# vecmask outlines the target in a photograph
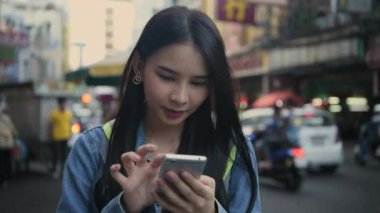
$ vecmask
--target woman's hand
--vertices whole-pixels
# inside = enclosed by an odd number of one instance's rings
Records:
[[[127,208],[127,212],[131,213],[136,212],[141,212],[144,208],[153,203],[153,199],[150,192],[151,188],[157,188],[155,186],[158,176],[159,169],[162,163],[163,155],[159,155],[154,158],[151,162],[147,162],[147,157],[148,153],[152,153],[156,151],[157,147],[151,144],[147,144],[140,147],[134,152],[130,152],[124,153],[121,157],[124,168],[128,175],[127,177],[120,173],[121,165],[119,164],[115,164],[111,166],[111,174],[114,179],[119,183],[122,188],[124,192],[123,199]]]
[[[168,210],[172,212],[197,212],[202,213],[215,212],[215,180],[211,177],[202,175],[199,179],[195,178],[188,172],[184,171],[179,174],[171,171],[166,174],[165,180],[161,178],[158,179],[158,188],[151,192],[152,196],[163,208]]]

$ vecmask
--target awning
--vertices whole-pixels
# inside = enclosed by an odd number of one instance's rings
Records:
[[[260,97],[255,101],[252,103],[252,107],[256,108],[269,107],[273,107],[276,103],[278,100],[282,100],[286,106],[286,104],[289,104],[295,106],[299,106],[303,104],[304,103],[303,99],[299,96],[289,91],[274,91],[276,92],[271,92],[264,95]]]
[[[70,72],[66,73],[65,76],[65,80],[68,81],[73,81],[75,82],[84,80],[87,76],[89,71],[89,68],[78,68],[80,69]]]
[[[118,73],[108,73],[105,68],[105,71],[99,72],[93,68],[81,68],[79,69],[65,74],[65,80],[77,83],[84,82],[87,84],[85,85],[94,86],[118,86],[120,82],[121,73],[122,73],[122,68],[120,68],[121,71],[118,71]]]
[[[96,63],[87,67],[81,68],[77,70],[70,72],[65,75],[65,80],[67,81],[80,82],[84,82],[88,85],[93,86],[118,86],[120,82],[120,78],[123,72],[126,61],[130,54],[129,50],[106,56],[103,60]]]

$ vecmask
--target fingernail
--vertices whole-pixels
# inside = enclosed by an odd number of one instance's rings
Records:
[[[158,178],[158,182],[159,186],[163,186],[165,184],[164,180],[160,178],[159,180]]]
[[[187,177],[188,176],[188,172],[184,171],[186,170],[182,170],[181,169],[180,174],[182,177]]]
[[[111,170],[117,170],[118,169],[118,165],[117,164],[114,164],[111,166]]]

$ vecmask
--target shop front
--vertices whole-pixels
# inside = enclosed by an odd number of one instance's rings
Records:
[[[337,122],[343,136],[349,138],[353,138],[357,136],[358,128],[361,122],[367,118],[371,107],[371,102],[373,95],[372,87],[373,83],[373,73],[365,63],[364,57],[365,53],[364,48],[364,40],[358,35],[359,29],[353,26],[344,30],[322,33],[318,35],[290,40],[269,50],[270,69],[269,75],[272,82],[276,82],[284,89],[292,90],[303,98],[307,102],[312,104],[317,107],[323,108],[334,113]]]
[[[252,102],[263,93],[269,92],[268,77],[268,54],[266,50],[258,48],[253,47],[234,54],[229,55],[229,61],[232,71],[232,76],[236,79],[240,96],[247,104],[244,104],[243,109],[249,107]]]
[[[263,94],[273,91],[289,91],[301,96],[305,102],[332,112],[335,116],[343,136],[351,138],[356,137],[360,122],[368,118],[374,93],[374,86],[379,77],[374,78],[374,73],[365,62],[365,41],[360,32],[360,28],[354,25],[338,29],[320,32],[316,34],[284,40],[271,45],[252,48],[246,51],[242,51],[229,57],[234,76],[239,81],[241,94],[246,95],[250,103]]]

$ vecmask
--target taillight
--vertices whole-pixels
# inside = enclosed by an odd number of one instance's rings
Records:
[[[292,155],[297,158],[303,158],[305,154],[303,149],[299,147],[295,148],[293,148],[290,150]]]
[[[80,124],[78,123],[74,123],[71,128],[71,131],[73,134],[80,133],[81,129]]]
[[[312,112],[307,112],[309,113],[305,113],[303,116],[304,118],[309,119],[314,117],[314,114]]]

